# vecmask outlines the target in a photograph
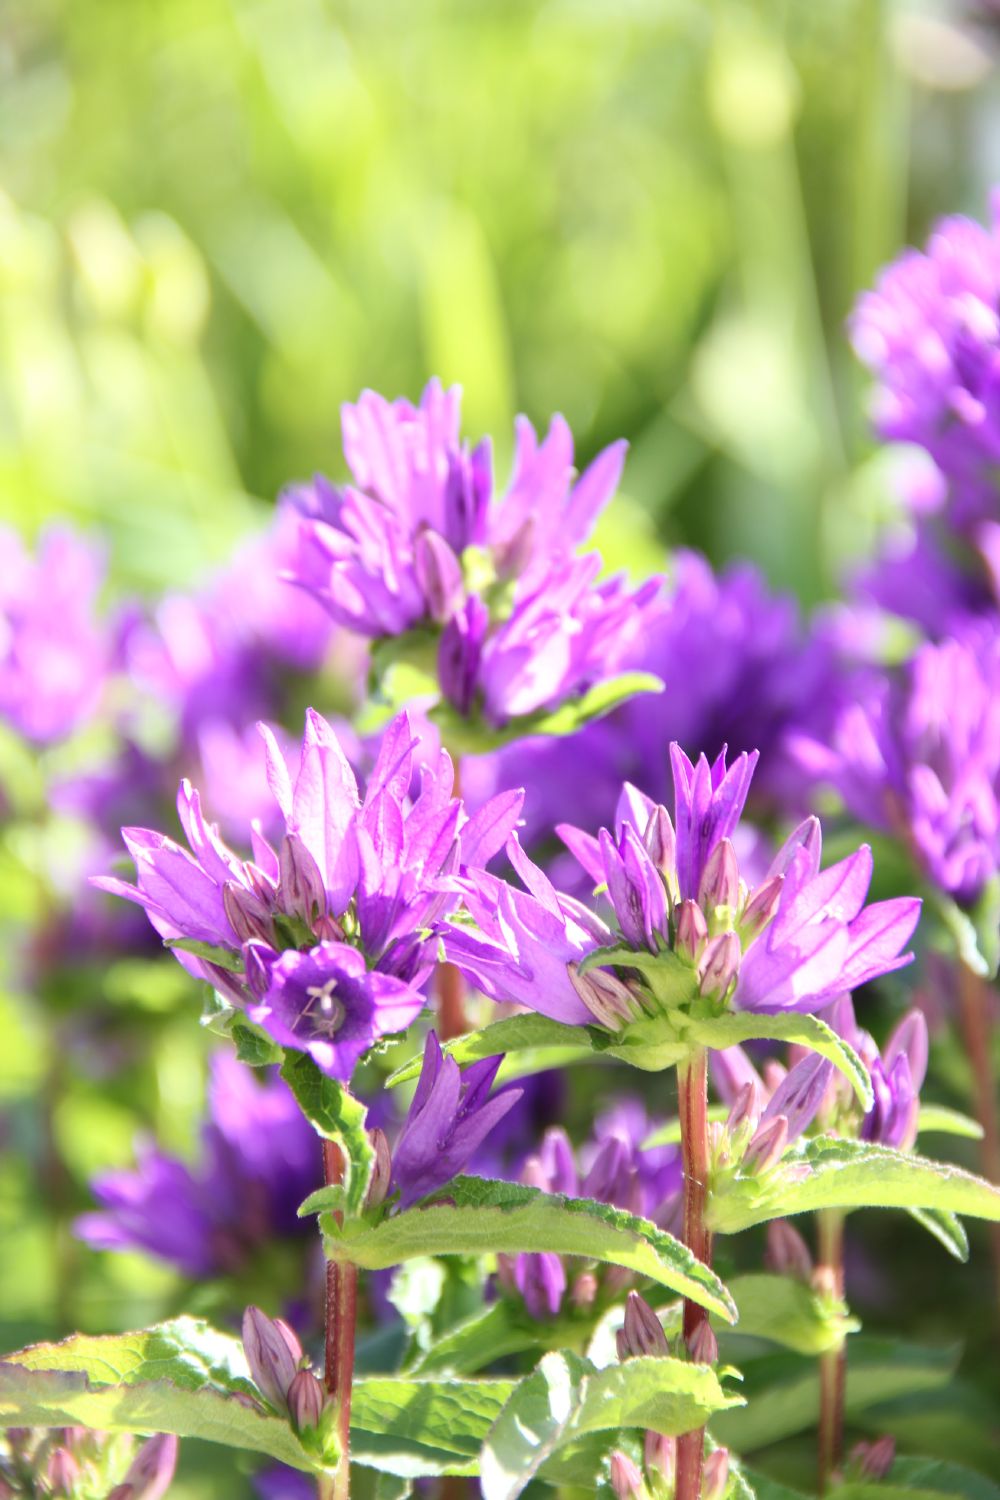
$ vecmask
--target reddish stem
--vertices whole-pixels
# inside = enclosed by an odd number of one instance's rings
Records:
[[[350,1481],[350,1424],[357,1308],[357,1267],[328,1260],[326,1267],[325,1352],[325,1377],[328,1394],[337,1405],[337,1431],[341,1451],[332,1484],[319,1490],[324,1500],[348,1500]],[[327,1186],[340,1185],[344,1176],[344,1159],[339,1145],[326,1139],[323,1143],[324,1180]],[[339,1223],[343,1215],[336,1214]]]
[[[684,1178],[683,1192],[684,1242],[707,1267],[712,1264],[712,1236],[705,1223],[708,1171],[707,1059],[705,1051],[700,1051],[678,1069],[678,1083]],[[705,1428],[678,1437],[676,1500],[701,1500]],[[685,1299],[682,1331],[688,1345],[709,1314],[698,1303]]]
[[[819,1493],[825,1494],[842,1461],[846,1386],[846,1340],[842,1340],[837,1347],[826,1351],[820,1357],[820,1378],[819,1465]],[[840,1300],[844,1297],[843,1239],[844,1233],[844,1216],[836,1211],[823,1211],[818,1215],[819,1261],[816,1274],[818,1282]]]
[[[992,1030],[989,1013],[991,992],[986,982],[963,963],[959,971],[959,1005],[964,1041],[972,1076],[975,1114],[984,1132],[979,1152],[983,1176],[1000,1187],[1000,1122],[998,1118],[997,1087],[992,1065]],[[1000,1223],[991,1223],[989,1227],[990,1243],[998,1299],[1000,1299]]]

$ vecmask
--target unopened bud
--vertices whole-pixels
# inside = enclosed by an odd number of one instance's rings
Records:
[[[646,1494],[642,1472],[633,1460],[621,1451],[614,1451],[610,1459],[610,1482],[616,1500],[640,1500]]]
[[[723,838],[715,846],[706,862],[699,885],[698,903],[704,912],[711,912],[720,907],[736,909],[740,898],[739,867],[733,843],[727,838]]]
[[[374,1162],[365,1200],[365,1208],[373,1208],[378,1206],[384,1201],[389,1189],[392,1173],[391,1153],[385,1132],[376,1126],[369,1133],[369,1138],[374,1154]]]
[[[813,1274],[813,1262],[808,1246],[797,1230],[785,1219],[778,1219],[770,1222],[767,1229],[767,1242],[764,1260],[767,1268],[776,1274],[789,1276],[808,1284]]]
[[[625,984],[607,970],[594,968],[582,974],[575,963],[567,964],[568,975],[576,992],[598,1023],[610,1030],[617,1031],[635,1018],[638,1009],[635,997]]]
[[[428,615],[439,625],[446,624],[463,602],[464,590],[461,566],[451,547],[437,532],[427,529],[417,535],[414,545],[414,571],[427,605]]]
[[[594,1273],[589,1271],[583,1271],[574,1280],[571,1287],[570,1296],[574,1307],[581,1311],[587,1311],[593,1306],[596,1300],[599,1287],[598,1279]]]
[[[770,877],[759,885],[747,901],[739,920],[738,929],[745,944],[753,941],[771,922],[779,907],[783,890],[784,878],[781,874]]]
[[[627,1298],[623,1324],[618,1340],[619,1359],[641,1356],[668,1356],[669,1348],[661,1322],[654,1311],[639,1293],[631,1291]]]
[[[282,910],[290,916],[298,917],[310,927],[326,909],[326,892],[321,873],[314,858],[299,835],[289,832],[282,840],[279,852],[279,898]]]
[[[665,1488],[669,1493],[673,1487],[676,1469],[676,1439],[659,1433],[649,1429],[644,1436],[644,1463],[648,1474],[659,1473],[663,1478]]]
[[[294,1377],[288,1389],[287,1402],[290,1419],[294,1429],[299,1435],[307,1429],[314,1429],[319,1426],[325,1405],[325,1393],[322,1383],[311,1371],[300,1370]]]
[[[652,809],[646,828],[643,842],[652,861],[664,876],[669,877],[673,874],[676,851],[676,840],[673,825],[665,808],[658,805]]]
[[[784,1153],[788,1140],[788,1122],[785,1116],[777,1115],[760,1126],[748,1145],[742,1164],[745,1172],[764,1173],[777,1165]]]
[[[895,1458],[895,1440],[890,1436],[885,1436],[873,1442],[862,1442],[856,1445],[850,1455],[860,1472],[862,1478],[878,1481],[884,1479],[892,1468]]]
[[[728,1450],[720,1447],[715,1449],[705,1457],[703,1466],[702,1493],[703,1500],[723,1500],[728,1482],[730,1462]]]
[[[252,941],[246,944],[244,951],[244,963],[248,985],[255,996],[260,1000],[265,997],[270,986],[272,970],[278,956],[274,949],[266,942]]]
[[[928,1032],[926,1019],[922,1011],[913,1009],[904,1016],[890,1035],[883,1052],[883,1063],[887,1073],[891,1073],[893,1066],[900,1055],[906,1055],[913,1089],[918,1093],[925,1079],[928,1063]]]
[[[81,1475],[80,1465],[67,1448],[56,1447],[49,1456],[46,1473],[50,1492],[53,1496],[71,1496]]]
[[[729,1135],[734,1136],[741,1131],[747,1129],[751,1131],[756,1127],[760,1113],[759,1088],[752,1082],[747,1082],[741,1088],[730,1109],[726,1124]]]
[[[231,927],[241,943],[258,940],[271,944],[275,938],[270,911],[258,895],[236,882],[230,881],[223,886],[222,897],[224,910]]]
[[[178,1438],[171,1434],[158,1434],[145,1441],[136,1454],[119,1488],[124,1492],[123,1500],[160,1500],[167,1492],[173,1479],[177,1461],[179,1446]]]
[[[774,1059],[767,1059],[762,1066],[762,1076],[765,1089],[769,1098],[775,1094],[787,1076],[788,1070],[784,1065]]]
[[[699,1322],[687,1341],[688,1350],[693,1361],[700,1364],[714,1365],[717,1361],[719,1352],[716,1336],[707,1318],[703,1318]]]
[[[727,994],[739,971],[741,956],[740,940],[735,932],[729,931],[710,939],[705,946],[698,968],[700,993],[704,996],[722,998]]]
[[[302,1349],[294,1333],[282,1319],[271,1319],[254,1305],[245,1310],[242,1328],[243,1346],[254,1382],[270,1404],[280,1411],[287,1411],[287,1393],[296,1374],[302,1357]]]
[[[321,941],[344,941],[344,929],[337,919],[328,913],[322,911],[312,924],[313,932],[316,938]]]
[[[676,946],[679,953],[688,958],[691,963],[696,963],[708,935],[707,924],[703,913],[698,905],[690,899],[681,902],[677,910]]]

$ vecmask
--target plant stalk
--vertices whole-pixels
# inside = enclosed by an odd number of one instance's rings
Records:
[[[833,1481],[842,1460],[846,1385],[846,1339],[842,1339],[838,1346],[820,1355],[820,1409],[818,1450],[819,1468],[819,1494],[825,1494]],[[844,1272],[843,1259],[844,1215],[836,1210],[825,1210],[818,1213],[818,1237],[819,1263],[817,1267],[817,1280],[841,1301],[844,1296]]]
[[[712,1236],[705,1223],[708,1174],[707,1053],[700,1049],[677,1070],[684,1178],[683,1191],[683,1241],[706,1266],[711,1266]],[[678,1437],[676,1500],[701,1500],[705,1428]],[[688,1345],[709,1314],[699,1304],[685,1299],[682,1331]]]
[[[325,1338],[325,1382],[330,1398],[336,1405],[336,1425],[340,1454],[335,1473],[328,1479],[320,1479],[319,1500],[349,1500],[350,1484],[350,1424],[357,1308],[357,1266],[328,1261],[326,1267]],[[333,1141],[323,1140],[324,1181],[327,1186],[340,1185],[344,1176],[344,1159],[340,1147]]]
[[[994,1184],[1000,1186],[1000,1119],[998,1115],[997,1086],[992,1067],[992,1030],[989,1012],[991,992],[985,980],[966,965],[961,963],[959,973],[959,1008],[964,1041],[972,1077],[975,1116],[983,1130],[980,1155],[982,1174]],[[989,1227],[990,1243],[997,1297],[1000,1303],[1000,1224],[991,1223]]]

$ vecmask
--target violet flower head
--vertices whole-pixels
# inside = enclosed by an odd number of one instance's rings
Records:
[[[104,566],[98,549],[66,529],[52,529],[41,538],[36,557],[32,557],[14,531],[0,527],[0,721],[5,720],[20,734],[40,745],[67,737],[95,712],[114,662],[116,644],[112,627],[97,618],[97,596],[103,582]]]
[[[177,805],[190,849],[150,829],[123,829],[124,840],[137,865],[137,886],[104,877],[95,883],[144,907],[154,927],[189,971],[210,983],[282,1044],[308,1052],[326,1073],[346,1081],[361,1052],[387,1032],[404,1029],[424,1005],[422,987],[436,960],[437,929],[459,898],[455,874],[463,860],[483,864],[504,844],[518,820],[521,793],[508,793],[483,806],[471,820],[451,794],[454,768],[443,751],[433,769],[424,768],[417,797],[409,797],[416,741],[405,713],[388,727],[363,799],[337,736],[322,717],[309,709],[298,771],[294,780],[271,732],[263,728],[268,779],[286,830],[277,849],[252,827],[253,861],[241,861],[204,819],[198,793],[182,782]],[[185,951],[190,943],[207,944],[218,956]]]
[[[255,1250],[278,1240],[306,1242],[309,1227],[297,1215],[298,1206],[318,1182],[316,1138],[285,1084],[276,1078],[262,1085],[251,1070],[223,1052],[212,1057],[208,1118],[203,1129],[201,1158],[194,1167],[162,1153],[149,1143],[140,1145],[136,1169],[107,1172],[94,1179],[90,1187],[101,1208],[76,1219],[75,1234],[96,1249],[143,1252],[175,1266],[183,1275],[200,1279],[232,1273],[242,1267]]]
[[[964,637],[922,646],[899,672],[882,674],[859,700],[840,714],[827,745],[802,738],[797,750],[809,773],[835,787],[851,812],[870,826],[895,834],[913,855],[922,871],[937,887],[963,905],[973,905],[1000,867],[1000,634],[986,626]]]
[[[431,1031],[426,1040],[422,1069],[410,1108],[393,1152],[393,1182],[400,1190],[400,1208],[405,1208],[441,1188],[462,1171],[492,1129],[522,1097],[521,1089],[505,1089],[491,1096],[491,1091],[502,1057],[479,1060],[462,1072],[452,1057],[443,1055],[435,1032]]]
[[[858,1126],[858,1138],[905,1151],[912,1149],[917,1135],[920,1091],[926,1076],[928,1060],[928,1031],[924,1015],[918,1008],[907,1012],[889,1036],[881,1053],[872,1037],[857,1024],[850,998],[846,996],[839,1000],[831,1013],[832,1024],[863,1060],[871,1078],[875,1101]],[[851,1118],[856,1105],[838,1085],[847,1118]]]
[[[567,1023],[594,1021],[616,1032],[640,1020],[654,1020],[665,1000],[636,975],[649,972],[648,954],[670,969],[670,1004],[683,1006],[703,997],[719,1006],[760,1011],[820,1011],[839,995],[910,961],[902,951],[916,924],[921,903],[908,898],[865,905],[873,868],[867,846],[825,871],[820,871],[821,829],[814,817],[795,830],[754,890],[741,877],[733,840],[753,773],[755,757],[744,753],[727,768],[724,755],[692,764],[674,744],[675,817],[628,784],[621,793],[613,830],[602,829],[598,838],[565,824],[556,831],[598,889],[606,890],[617,932],[557,890],[512,840],[507,851],[528,894],[471,871],[463,884],[467,906],[482,934],[448,928],[444,943],[449,956],[490,996],[519,1002]],[[624,955],[616,964],[593,966],[592,953],[616,942],[644,956],[643,965],[630,965]]]
[[[495,497],[489,443],[470,449],[459,438],[459,391],[430,382],[417,407],[405,400],[390,402],[370,390],[343,410],[344,451],[353,481],[341,490],[322,478],[289,496],[301,515],[298,556],[287,575],[326,607],[337,622],[374,640],[425,631],[438,644],[438,683],[445,700],[464,718],[479,712],[492,727],[555,705],[613,674],[633,647],[659,591],[658,580],[630,592],[620,579],[598,583],[599,557],[575,555],[617,486],[624,458],[623,442],[603,451],[579,478],[574,475],[572,438],[563,418],[556,417],[542,442],[524,417],[518,420],[514,473],[505,495]]]

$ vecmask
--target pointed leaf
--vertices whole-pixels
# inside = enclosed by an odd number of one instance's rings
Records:
[[[866,1111],[871,1108],[873,1101],[872,1087],[867,1069],[852,1048],[817,1016],[792,1012],[769,1014],[750,1012],[730,1012],[708,1020],[691,1020],[684,1034],[705,1047],[720,1050],[752,1040],[773,1040],[805,1047],[830,1060],[849,1081]]]
[[[969,1252],[968,1238],[962,1221],[955,1215],[943,1209],[926,1209],[912,1208],[908,1210],[912,1218],[937,1239],[953,1257],[963,1263],[968,1262]]]
[[[791,1277],[764,1273],[750,1273],[733,1278],[728,1286],[739,1311],[738,1334],[766,1338],[804,1355],[817,1355],[840,1346],[846,1336],[857,1331],[861,1325],[849,1315],[845,1305],[833,1298],[819,1294],[810,1286]]]
[[[931,1104],[921,1104],[918,1117],[918,1134],[935,1132],[951,1134],[971,1139],[982,1139],[983,1129],[979,1122],[959,1112],[943,1106]]]
[[[527,1012],[506,1018],[442,1044],[442,1052],[455,1058],[460,1067],[485,1058],[530,1050],[542,1053],[548,1048],[564,1056],[571,1052],[590,1052],[591,1040],[586,1027],[568,1025],[531,1012]],[[422,1066],[422,1053],[394,1071],[386,1081],[386,1087],[392,1088],[418,1077]]]
[[[494,1421],[514,1391],[517,1383],[506,1378],[465,1381],[458,1379],[429,1380],[406,1377],[368,1377],[356,1381],[353,1389],[351,1431],[352,1461],[408,1479],[434,1475],[475,1475],[479,1470],[480,1449]]]
[[[374,1154],[365,1125],[367,1107],[354,1098],[344,1086],[324,1074],[307,1054],[286,1051],[281,1076],[291,1089],[303,1113],[320,1136],[337,1142],[345,1157],[344,1205],[349,1215],[361,1214],[374,1163]]]
[[[164,939],[164,946],[172,950],[178,950],[191,954],[230,972],[237,973],[243,971],[244,963],[242,956],[227,948],[200,940],[188,938]]]

